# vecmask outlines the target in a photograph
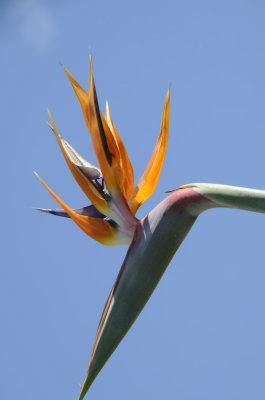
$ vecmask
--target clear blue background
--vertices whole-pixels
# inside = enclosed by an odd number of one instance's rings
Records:
[[[147,164],[157,138],[166,90],[171,83],[170,134],[167,155],[156,192],[138,212],[141,218],[165,197],[165,191],[186,183],[204,181],[265,189],[265,2],[261,0],[185,1],[84,1],[73,2],[30,0],[2,1],[0,7],[1,85],[1,205],[0,330],[0,399],[5,400],[22,399],[29,400],[76,399],[87,368],[90,353],[102,309],[126,253],[126,248],[108,248],[94,242],[70,221],[35,212],[29,206],[58,207],[33,174],[34,169],[72,208],[88,204],[85,197],[71,176],[47,124],[46,104],[50,108],[59,131],[88,160],[95,162],[91,143],[77,99],[58,62],[63,63],[85,88],[88,84],[88,53],[92,51],[96,83],[101,109],[108,98],[112,117],[126,145],[138,180]],[[124,340],[98,376],[87,396],[91,400],[111,398],[132,400],[136,398],[196,400],[247,399],[264,400],[265,394],[265,215],[232,210],[211,210],[201,216],[173,260],[148,304]]]

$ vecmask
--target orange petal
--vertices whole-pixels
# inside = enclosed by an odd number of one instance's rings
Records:
[[[111,171],[113,175],[115,182],[115,186],[113,186],[120,189],[122,193],[124,193],[123,178],[123,173],[122,166],[121,157],[117,142],[115,137],[112,133],[103,115],[100,112],[100,116],[103,129],[104,133],[106,137],[107,145],[109,149],[111,156],[112,156]],[[102,152],[100,152],[98,157],[99,166],[100,164],[100,159],[102,156]]]
[[[121,182],[121,176],[122,174],[119,161],[119,150],[104,118],[100,113],[94,82],[91,55],[90,57],[89,93],[85,92],[82,88],[67,70],[63,67],[77,96],[81,106],[87,126],[91,135],[94,149],[100,168],[102,172],[108,189],[111,194],[118,186],[122,191]]]
[[[53,119],[49,110],[47,110],[51,123],[50,127],[51,127],[55,135],[63,155],[68,165],[68,166],[77,182],[83,191],[87,196],[96,208],[105,215],[108,215],[109,206],[108,203],[97,189],[90,179],[83,173],[80,167],[94,167],[89,163],[74,150],[70,144],[60,137],[55,125]]]
[[[160,131],[157,143],[151,158],[147,167],[145,171],[134,190],[129,203],[132,212],[134,215],[142,203],[148,199],[154,191],[157,184],[164,160],[165,155],[166,151],[168,138],[169,118],[170,94],[170,90],[168,90],[165,101],[164,106],[161,125]]]
[[[92,238],[101,243],[107,245],[111,245],[115,244],[115,238],[117,230],[111,226],[108,222],[102,219],[85,216],[76,213],[61,200],[45,183],[38,175],[36,172],[35,174],[40,181],[52,196],[60,205],[67,213],[72,220],[88,235]]]
[[[88,94],[78,83],[66,68],[62,65],[62,67],[64,70],[75,92],[79,101],[85,117],[86,119],[86,111],[88,103]]]
[[[127,201],[130,197],[133,189],[134,182],[134,178],[133,169],[128,155],[125,147],[116,128],[113,123],[110,116],[109,107],[107,102],[106,104],[106,114],[105,118],[109,128],[117,144],[117,146],[119,150],[120,161],[122,172],[122,177],[123,181],[122,183],[124,190],[124,194]]]

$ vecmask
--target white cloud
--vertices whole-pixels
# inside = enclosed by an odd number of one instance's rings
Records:
[[[37,51],[43,53],[47,51],[50,47],[54,38],[55,32],[55,23],[46,5],[40,0],[12,0],[10,4],[9,12],[18,20],[19,35],[22,40],[33,47]]]

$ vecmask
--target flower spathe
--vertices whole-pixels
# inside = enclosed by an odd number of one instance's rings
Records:
[[[106,112],[105,117],[100,113],[93,75],[92,61],[90,57],[89,89],[88,93],[80,86],[67,69],[63,67],[77,96],[81,106],[87,127],[90,133],[99,168],[94,166],[88,162],[65,140],[59,135],[49,109],[50,126],[55,135],[61,151],[72,174],[82,190],[92,203],[95,214],[85,215],[82,209],[74,210],[68,206],[37,176],[49,192],[60,205],[69,217],[88,235],[102,244],[111,245],[119,245],[131,243],[138,219],[134,216],[142,203],[148,199],[156,187],[164,160],[167,146],[169,122],[170,91],[167,92],[163,111],[160,131],[156,145],[146,170],[134,189],[134,180],[133,169],[125,147],[111,118],[108,103],[106,105]],[[39,210],[58,215],[67,216],[60,210],[39,209]]]

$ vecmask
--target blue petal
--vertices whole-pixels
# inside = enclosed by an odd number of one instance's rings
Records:
[[[72,210],[81,215],[97,218],[105,218],[105,215],[104,215],[97,210],[93,205],[92,205],[81,208]],[[36,210],[43,212],[52,214],[57,216],[70,218],[69,217],[69,215],[62,209],[51,209],[37,208],[33,208]]]

